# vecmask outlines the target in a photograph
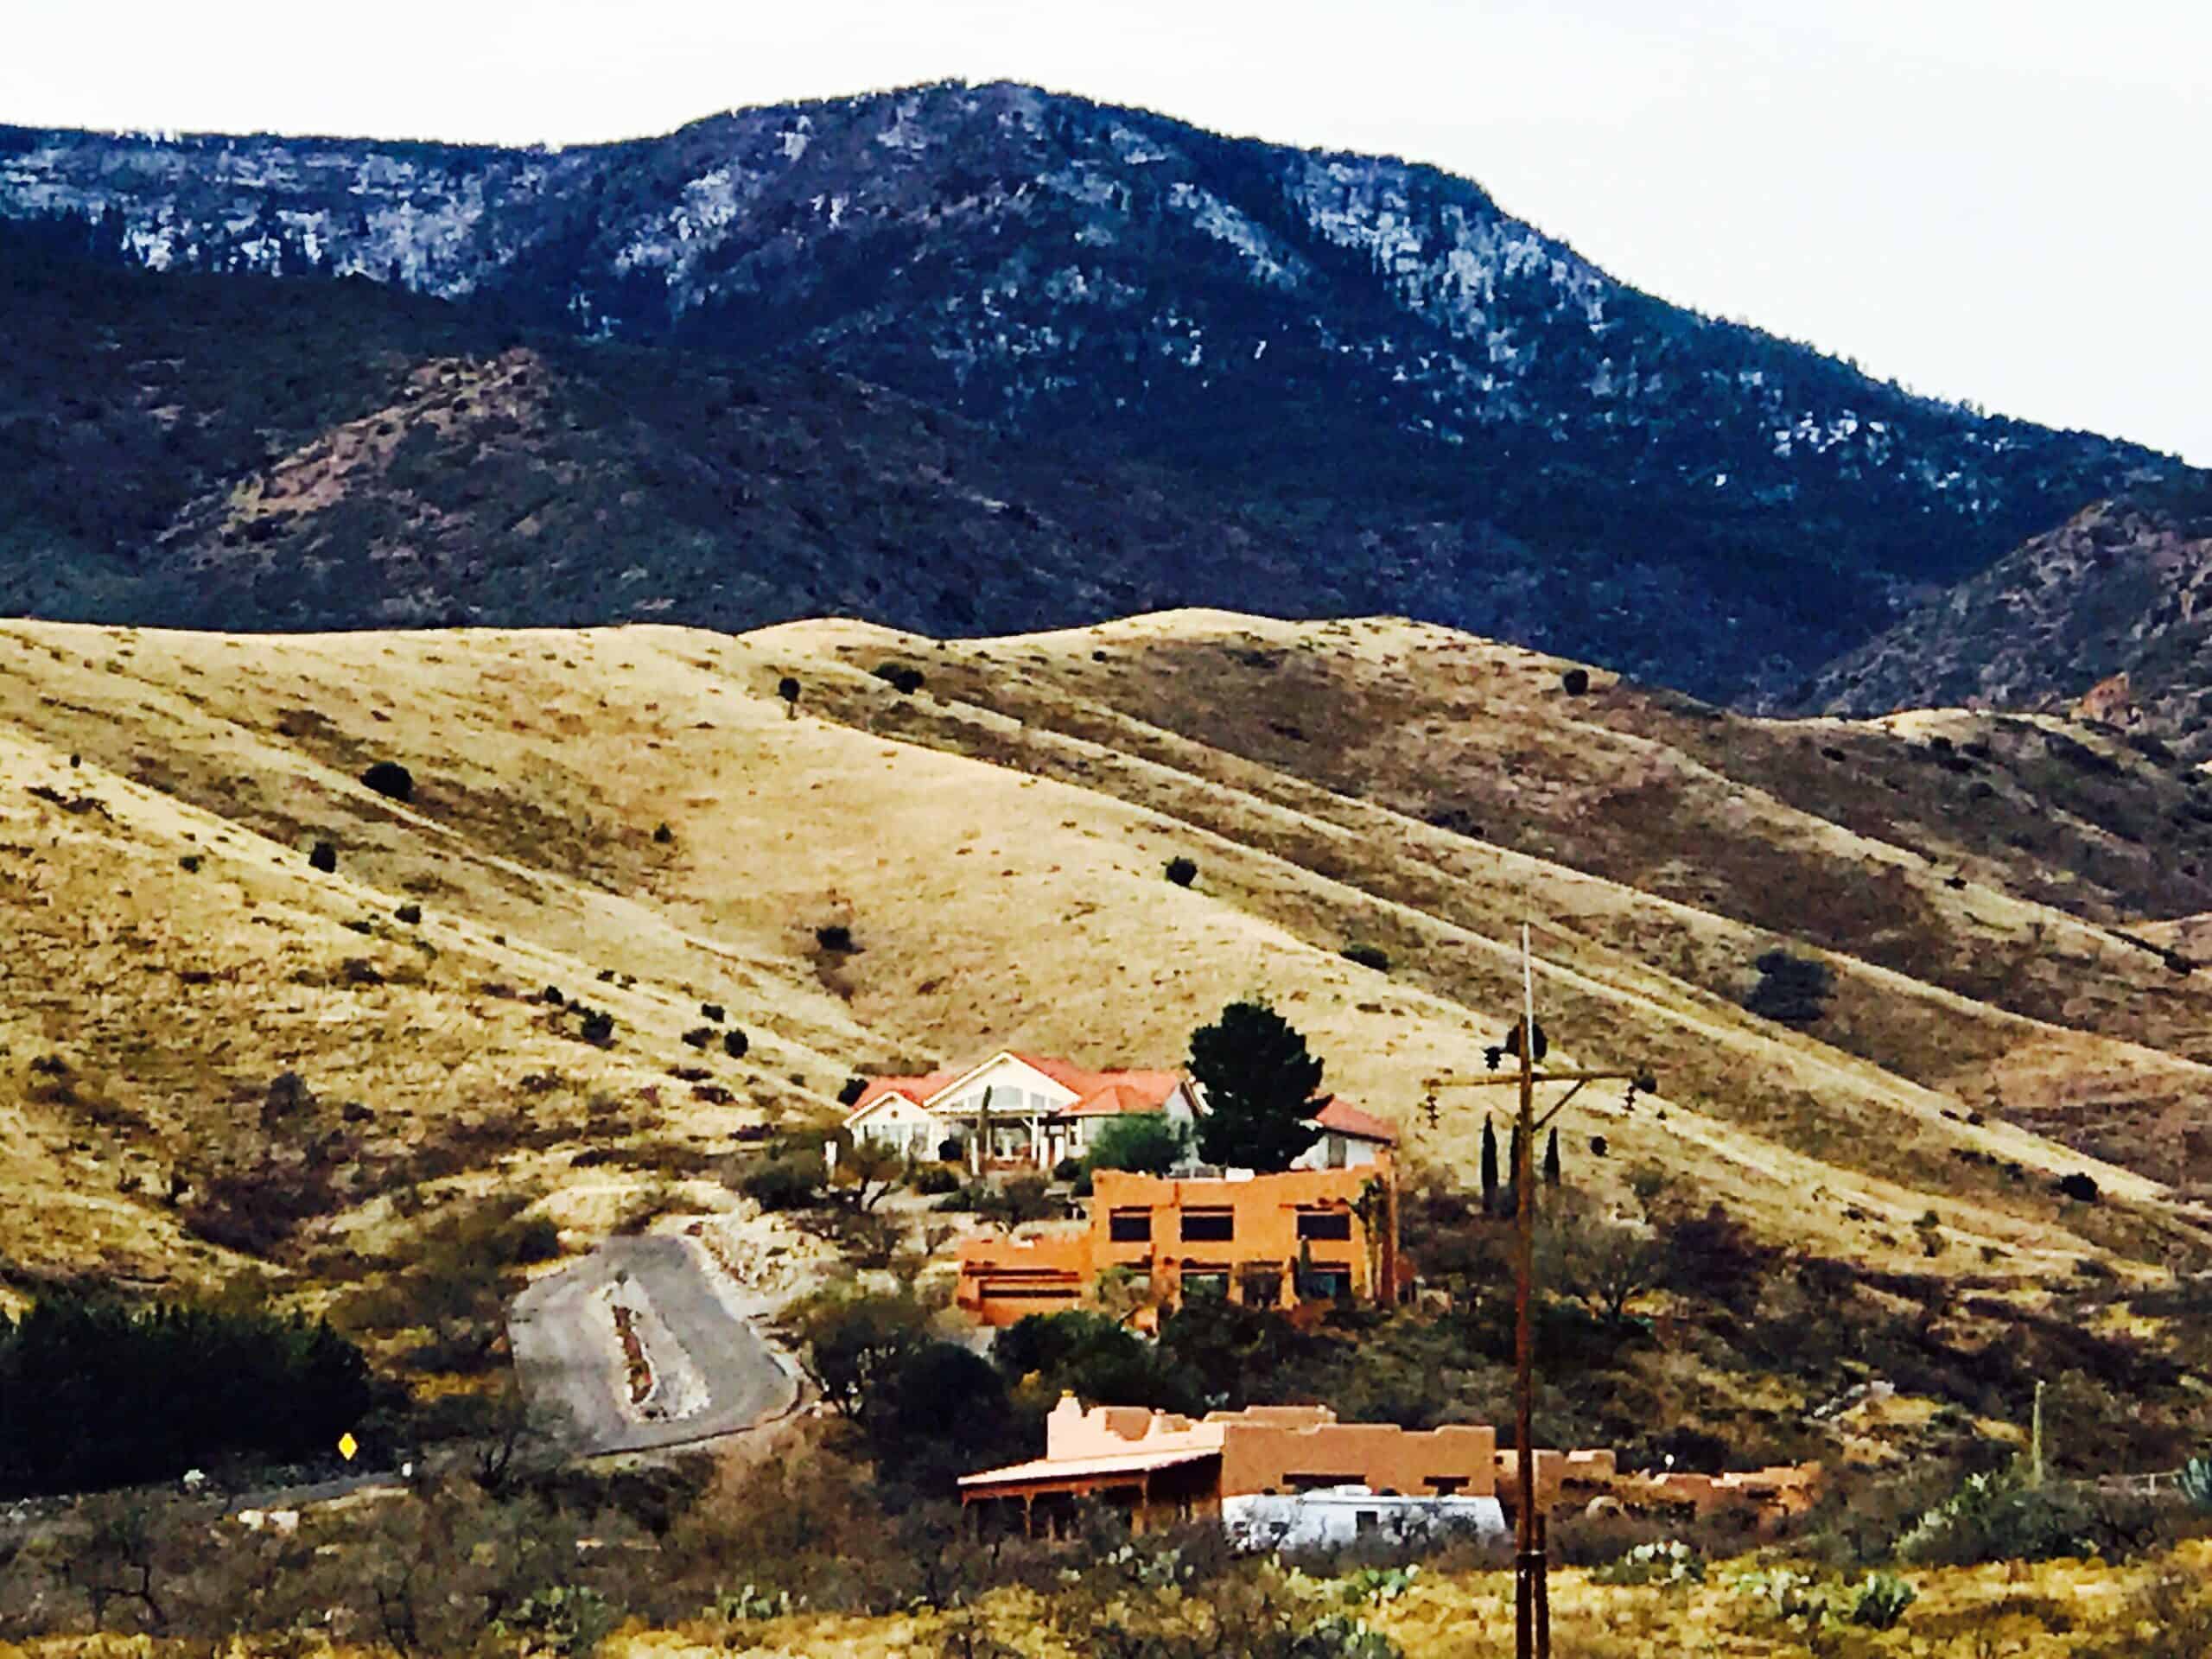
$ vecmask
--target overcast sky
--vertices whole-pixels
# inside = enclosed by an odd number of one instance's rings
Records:
[[[313,6],[289,0],[16,0],[0,63],[0,123],[571,142],[659,132],[721,109],[950,77],[1022,79],[1280,141],[1403,154],[1474,177],[1502,203],[1624,278],[1668,298],[1811,341],[1922,391],[1974,399],[1995,410],[2135,438],[2212,466],[2212,7],[2198,0],[378,0],[374,5]]]

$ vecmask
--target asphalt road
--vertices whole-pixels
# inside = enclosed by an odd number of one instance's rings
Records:
[[[578,1263],[531,1284],[510,1309],[509,1334],[518,1379],[534,1420],[575,1454],[650,1451],[738,1432],[790,1409],[798,1398],[797,1379],[747,1324],[721,1299],[698,1248],[679,1236],[613,1238]],[[661,1330],[654,1335],[679,1344],[683,1354],[663,1359],[648,1338],[645,1357],[658,1370],[687,1365],[700,1383],[684,1414],[658,1421],[639,1421],[628,1408],[622,1354],[602,1292],[620,1278],[626,1279],[626,1295],[649,1303]]]

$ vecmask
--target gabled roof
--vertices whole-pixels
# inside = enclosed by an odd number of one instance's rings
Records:
[[[1177,1074],[1162,1072],[1104,1073],[1110,1079],[1061,1111],[1064,1116],[1104,1116],[1162,1112],[1182,1080]]]
[[[957,1070],[940,1071],[917,1077],[886,1077],[871,1079],[847,1113],[846,1122],[852,1123],[892,1094],[924,1106],[1003,1058],[1013,1059],[1071,1092],[1076,1100],[1059,1110],[1070,1116],[1098,1116],[1160,1111],[1184,1079],[1179,1071],[1154,1070],[1090,1071],[1058,1058],[1013,1051],[1000,1051],[981,1062]]]
[[[884,1077],[870,1079],[846,1116],[849,1122],[865,1113],[887,1096],[898,1095],[917,1103],[924,1103],[962,1074],[950,1071],[941,1071],[913,1077]]]
[[[1339,1097],[1330,1096],[1312,1120],[1323,1130],[1386,1145],[1396,1145],[1398,1133],[1392,1125],[1358,1109]]]

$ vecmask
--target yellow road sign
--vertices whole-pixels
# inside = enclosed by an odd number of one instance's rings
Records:
[[[354,1436],[349,1432],[341,1434],[336,1445],[340,1456],[350,1463],[358,1453],[359,1445]]]

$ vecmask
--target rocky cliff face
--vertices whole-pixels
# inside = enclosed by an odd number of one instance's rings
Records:
[[[1409,611],[1604,658],[1713,694],[1789,683],[1892,619],[1917,585],[1964,575],[2090,499],[2171,464],[2130,445],[2037,428],[1914,397],[1805,347],[1656,302],[1496,206],[1477,184],[1402,162],[1225,139],[1160,117],[1007,86],[950,85],[718,116],[658,139],[559,151],[276,137],[145,137],[0,128],[0,215],[106,257],[161,270],[366,277],[491,309],[511,322],[743,359],[800,355],[1021,435],[1132,450],[1225,496],[1332,530],[1367,569],[1310,577],[1274,597],[1285,610],[1325,609],[1330,586],[1381,587]]]
[[[2022,547],[1824,671],[1797,698],[1798,706],[1859,715],[1936,703],[2072,712],[2172,747],[2190,760],[2212,760],[2212,490],[2199,478],[2100,502]]]

